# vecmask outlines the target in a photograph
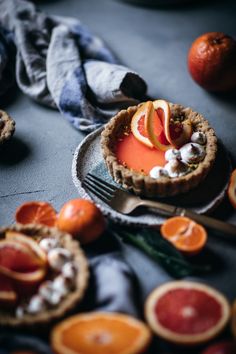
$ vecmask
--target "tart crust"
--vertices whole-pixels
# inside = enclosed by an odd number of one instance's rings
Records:
[[[4,111],[0,110],[0,145],[4,143],[5,141],[9,140],[14,133],[15,129],[15,121]]]
[[[77,241],[73,240],[70,234],[62,232],[56,228],[51,228],[40,225],[32,224],[25,225],[19,224],[15,224],[15,225],[3,228],[0,228],[0,239],[5,238],[5,233],[8,231],[15,231],[23,233],[28,236],[32,237],[34,240],[39,241],[46,237],[50,237],[58,239],[61,245],[72,253],[75,261],[78,266],[78,272],[76,276],[75,289],[72,291],[56,306],[33,315],[29,314],[25,314],[23,318],[18,318],[14,315],[10,313],[4,312],[0,309],[0,326],[21,327],[19,326],[36,328],[40,325],[48,324],[54,320],[58,319],[64,316],[68,311],[72,310],[75,306],[83,297],[88,284],[89,274],[88,262]]]
[[[184,193],[197,186],[207,175],[214,163],[217,151],[217,139],[213,129],[202,115],[189,108],[176,104],[169,103],[172,112],[184,113],[185,117],[190,119],[194,130],[203,132],[207,136],[206,153],[204,160],[199,163],[197,168],[188,174],[183,176],[174,178],[162,177],[154,179],[149,176],[139,173],[122,165],[118,160],[115,153],[117,139],[124,133],[125,129],[129,129],[132,117],[135,113],[142,103],[140,105],[130,107],[126,110],[123,110],[113,117],[105,127],[101,135],[101,148],[104,159],[109,172],[113,179],[124,188],[138,195],[151,198],[173,196],[182,193]]]

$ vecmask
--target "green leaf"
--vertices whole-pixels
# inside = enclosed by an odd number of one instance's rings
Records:
[[[125,242],[127,242],[137,247],[143,251],[157,262],[163,266],[169,274],[176,278],[180,278],[191,275],[201,272],[207,272],[211,270],[211,267],[207,265],[200,266],[194,265],[187,261],[179,251],[172,246],[169,242],[164,239],[157,230],[149,229],[142,229],[136,232],[132,231],[124,230],[116,226],[116,229],[112,231],[116,236],[120,238]]]

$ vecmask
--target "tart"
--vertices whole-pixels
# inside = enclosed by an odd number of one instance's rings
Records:
[[[73,240],[71,236],[54,228],[45,227],[41,225],[31,224],[25,225],[17,224],[9,227],[0,229],[0,247],[6,247],[4,253],[8,252],[9,257],[0,256],[0,300],[1,304],[0,309],[0,326],[8,326],[12,327],[27,326],[36,326],[48,323],[64,316],[68,311],[72,310],[79,301],[83,298],[88,282],[88,263],[77,241]],[[12,252],[14,252],[15,256],[14,262],[11,263]],[[9,293],[11,302],[5,303],[9,297]],[[32,260],[31,254],[34,254],[34,259]],[[12,247],[16,249],[12,251]],[[24,256],[22,259],[22,252]]]
[[[15,129],[15,121],[4,111],[0,110],[0,145],[4,143],[5,141],[9,140],[14,133]]]
[[[178,104],[173,104],[163,100],[143,102],[138,106],[133,106],[121,111],[108,122],[101,135],[101,147],[106,166],[112,178],[124,188],[138,195],[151,198],[172,196],[180,193],[184,193],[197,186],[207,175],[214,163],[217,151],[217,139],[213,129],[202,115]]]

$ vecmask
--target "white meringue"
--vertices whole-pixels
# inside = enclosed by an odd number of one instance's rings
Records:
[[[188,173],[189,172],[189,168],[187,164],[178,159],[171,159],[164,167],[167,171],[170,177],[179,177],[184,175]]]
[[[54,248],[58,246],[58,240],[54,238],[46,238],[42,239],[39,243],[40,248],[46,252],[47,253]]]
[[[168,177],[168,173],[164,168],[159,166],[156,166],[152,168],[149,174],[150,176],[151,177],[155,179],[162,177]]]
[[[39,295],[34,295],[30,300],[30,301],[27,307],[27,312],[31,314],[36,314],[44,310],[45,308],[45,303],[43,298]]]
[[[72,262],[68,262],[63,266],[61,271],[63,276],[67,279],[71,279],[70,280],[75,278],[77,272],[77,268],[75,264],[75,263]]]
[[[183,161],[190,164],[193,163],[197,163],[203,160],[206,154],[206,152],[204,146],[201,145],[196,143],[190,143],[186,144],[180,149],[181,155]]]
[[[194,132],[191,137],[191,141],[194,143],[200,144],[201,145],[205,145],[206,143],[206,136],[203,132],[197,131],[198,132]]]
[[[48,262],[51,268],[52,268],[55,270],[60,271],[64,265],[66,263],[71,260],[72,256],[71,252],[63,248],[55,248],[51,250],[50,250],[48,254]]]
[[[172,159],[176,159],[176,158],[180,159],[181,157],[180,151],[176,149],[168,149],[165,153],[165,159],[166,161],[170,161]]]

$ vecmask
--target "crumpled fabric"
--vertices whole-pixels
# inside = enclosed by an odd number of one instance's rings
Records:
[[[16,53],[12,33],[2,28],[0,28],[0,96],[3,95],[14,85],[15,81],[15,55]]]
[[[117,59],[101,39],[94,35],[78,19],[47,15],[37,10],[31,2],[24,0],[0,0],[0,20],[1,26],[11,32],[14,37],[14,41],[16,48],[16,80],[19,87],[24,93],[40,103],[59,109],[63,115],[76,129],[86,132],[90,132],[107,122],[109,118],[122,108],[136,104],[145,96],[147,88],[145,81],[136,73],[123,66],[118,64]],[[0,78],[0,86],[5,87],[4,82]],[[0,36],[0,48],[4,41]],[[3,52],[1,47],[0,53],[3,58]],[[2,59],[0,65],[0,74],[2,65]]]
[[[112,252],[99,255],[91,258],[90,263],[91,274],[90,277],[89,287],[82,306],[82,310],[91,311],[96,311],[115,312],[124,313],[139,318],[141,314],[139,310],[140,308],[139,304],[138,287],[136,277],[132,269],[123,258],[119,252]]]

